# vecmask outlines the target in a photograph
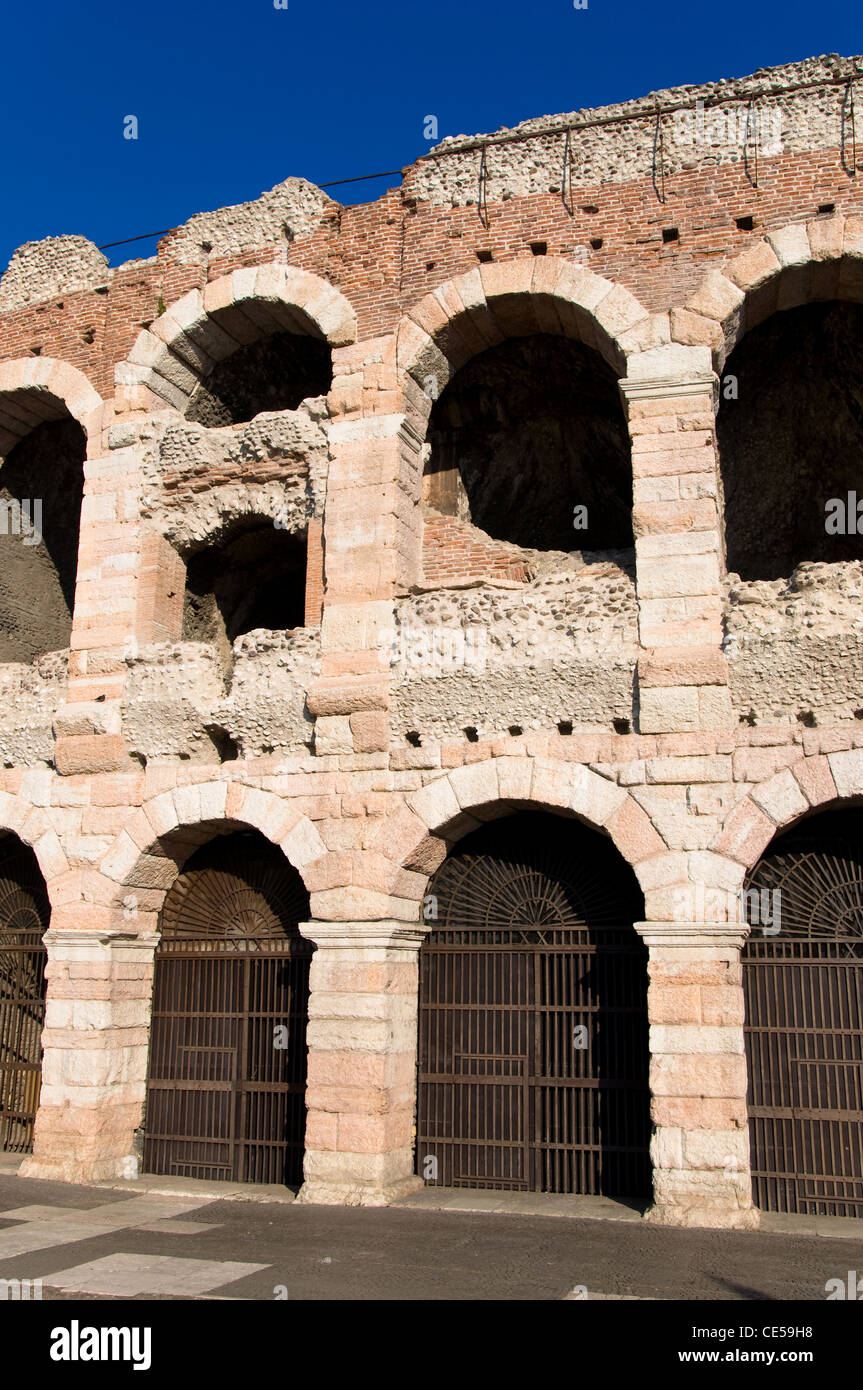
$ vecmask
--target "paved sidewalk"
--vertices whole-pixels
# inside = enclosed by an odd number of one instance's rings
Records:
[[[41,1279],[44,1299],[130,1299],[355,1300],[564,1300],[583,1287],[589,1299],[825,1300],[825,1282],[863,1266],[863,1244],[817,1235],[668,1230],[630,1218],[602,1220],[544,1215],[433,1209],[424,1193],[397,1208],[365,1209],[303,1206],[284,1202],[226,1200],[210,1195],[160,1195],[129,1183],[122,1190],[64,1185],[0,1175],[0,1279]]]

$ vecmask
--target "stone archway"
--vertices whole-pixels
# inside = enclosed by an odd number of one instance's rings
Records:
[[[413,1124],[415,1111],[418,984],[418,951],[430,924],[420,920],[429,877],[445,858],[449,846],[468,832],[520,810],[534,809],[562,813],[605,833],[625,860],[636,868],[655,864],[668,850],[648,818],[626,790],[582,766],[527,758],[503,757],[451,770],[406,797],[404,806],[383,821],[363,854],[370,879],[332,890],[323,860],[310,871],[313,891],[318,867],[321,871],[321,890],[311,896],[315,917],[314,936],[318,947],[312,965],[306,1178],[300,1201],[357,1205],[385,1205],[422,1182],[414,1174]],[[372,920],[358,920],[363,909]]]
[[[70,416],[81,425],[90,442],[90,451],[100,448],[102,399],[85,375],[77,369],[60,360],[41,356],[0,362],[0,458],[39,424]]]
[[[710,347],[715,370],[720,373],[729,354],[745,333],[776,311],[832,298],[863,301],[863,217],[833,214],[774,229],[719,269],[710,269],[684,305],[671,309],[671,337],[676,343]]]
[[[138,1163],[133,1144],[145,1097],[154,954],[159,938],[159,917],[166,895],[186,857],[215,834],[248,827],[260,831],[301,874],[326,850],[312,822],[276,795],[237,783],[211,782],[159,794],[134,813],[96,869],[84,877],[82,906],[80,881],[70,883],[68,903],[60,904],[63,930],[52,930],[48,943],[51,973],[71,981],[71,998],[53,1012],[49,993],[45,1075],[51,1084],[37,1120],[34,1154],[26,1163],[26,1175],[78,1181],[137,1175]],[[80,1052],[80,1026],[95,1030],[102,1045]]]
[[[431,879],[423,913],[429,931],[421,946],[417,1103],[416,1174],[431,1185],[647,1198],[650,1189],[647,994],[647,952],[633,925],[643,914],[643,900],[634,875],[607,838],[576,820],[537,811],[516,811],[513,816],[491,821],[461,838]]]
[[[156,948],[141,1161],[145,1172],[217,1180],[294,1185],[301,1181],[305,1122],[306,1041],[309,964],[314,945],[299,930],[309,916],[309,895],[295,867],[258,831],[234,831],[210,840],[189,856],[167,894],[160,918],[160,941]]]
[[[748,1107],[754,1201],[760,1210],[818,1216],[861,1217],[863,1210],[863,912],[859,891],[863,872],[863,815],[858,798],[802,815],[773,836],[746,879],[749,932],[743,951]]]
[[[572,340],[599,355],[603,372],[612,380],[625,374],[628,354],[670,342],[668,315],[649,313],[627,289],[557,257],[535,257],[485,265],[448,281],[427,295],[400,321],[384,356],[384,365],[394,372],[397,397],[406,413],[399,457],[399,485],[414,506],[419,506],[423,473],[422,450],[432,408],[459,371],[479,356],[519,338],[555,337]],[[422,526],[403,527],[399,537],[403,578],[414,583],[421,571]]]
[[[138,405],[135,388],[146,387],[153,410],[174,407],[184,414],[197,387],[213,366],[227,358],[242,345],[276,332],[304,333],[337,347],[355,342],[357,329],[355,312],[343,294],[317,275],[284,265],[270,265],[239,270],[210,282],[203,291],[195,289],[171,306],[140,333],[127,360],[115,369],[119,398],[127,387]]]

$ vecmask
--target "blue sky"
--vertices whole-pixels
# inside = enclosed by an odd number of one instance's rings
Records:
[[[425,151],[424,116],[437,115],[441,135],[492,131],[532,116],[605,104],[672,85],[744,75],[758,68],[828,52],[851,54],[863,49],[860,0],[726,0],[722,4],[696,0],[589,0],[587,9],[575,11],[572,0],[427,0],[288,0],[288,8],[276,10],[273,0],[144,0],[31,3],[5,6],[0,121],[3,140],[3,198],[0,207],[0,271],[17,245],[49,235],[79,233],[100,244],[176,226],[196,212],[251,199],[291,174],[319,182],[403,167]],[[329,190],[342,202],[370,201],[398,179]],[[155,253],[155,240],[108,251],[112,264]],[[123,139],[124,116],[138,117],[138,140]]]

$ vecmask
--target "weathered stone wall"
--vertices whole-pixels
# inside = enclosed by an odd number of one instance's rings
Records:
[[[735,920],[735,893],[773,835],[800,817],[863,796],[863,730],[859,667],[861,561],[843,555],[758,584],[727,574],[717,410],[725,361],[761,322],[822,300],[863,303],[863,200],[840,131],[848,78],[861,60],[821,58],[717,86],[657,94],[666,136],[657,166],[654,98],[489,136],[483,189],[475,140],[452,140],[406,172],[404,185],[365,207],[341,208],[294,179],[252,205],[202,215],[163,240],[157,257],[104,272],[85,246],[24,248],[0,285],[0,451],[5,456],[43,420],[72,417],[88,437],[70,654],[0,671],[9,700],[0,731],[0,825],[33,846],[52,901],[44,1083],[30,1173],[90,1179],[134,1171],[133,1141],[145,1090],[152,959],[163,898],[191,850],[225,828],[255,827],[300,871],[309,893],[313,960],[305,1201],[385,1202],[412,1185],[417,980],[423,893],[450,845],[485,820],[530,807],[578,818],[607,835],[640,881],[650,957],[653,1219],[681,1224],[751,1225],[740,950],[748,925]],[[539,335],[594,353],[628,433],[634,553],[587,551],[574,531],[530,550],[493,538],[458,512],[442,517],[425,478],[433,402],[469,363],[506,341]],[[182,640],[186,565],[250,518],[308,542],[305,627],[245,632],[232,642]],[[307,333],[332,355],[329,395],[240,425],[208,428],[185,417],[196,392],[238,349],[280,332]],[[755,191],[752,141],[738,121],[753,97],[784,112],[779,149],[760,141]],[[721,152],[695,123],[703,111],[734,110],[737,136]],[[565,125],[571,124],[572,170],[562,179]]]

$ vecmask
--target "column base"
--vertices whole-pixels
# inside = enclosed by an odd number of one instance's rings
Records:
[[[71,1157],[67,1159],[47,1159],[31,1156],[25,1158],[18,1170],[19,1177],[84,1185],[119,1179],[131,1179],[138,1176],[138,1161],[131,1155],[122,1159],[100,1159],[82,1160]]]
[[[416,1175],[380,1185],[345,1182],[341,1183],[318,1178],[306,1179],[296,1199],[296,1203],[314,1205],[328,1205],[354,1207],[385,1207],[402,1198],[411,1195],[425,1187],[423,1180]]]
[[[761,1213],[757,1208],[713,1207],[701,1204],[681,1205],[659,1204],[646,1209],[642,1219],[652,1224],[669,1227],[738,1230],[757,1230],[760,1226]]]

